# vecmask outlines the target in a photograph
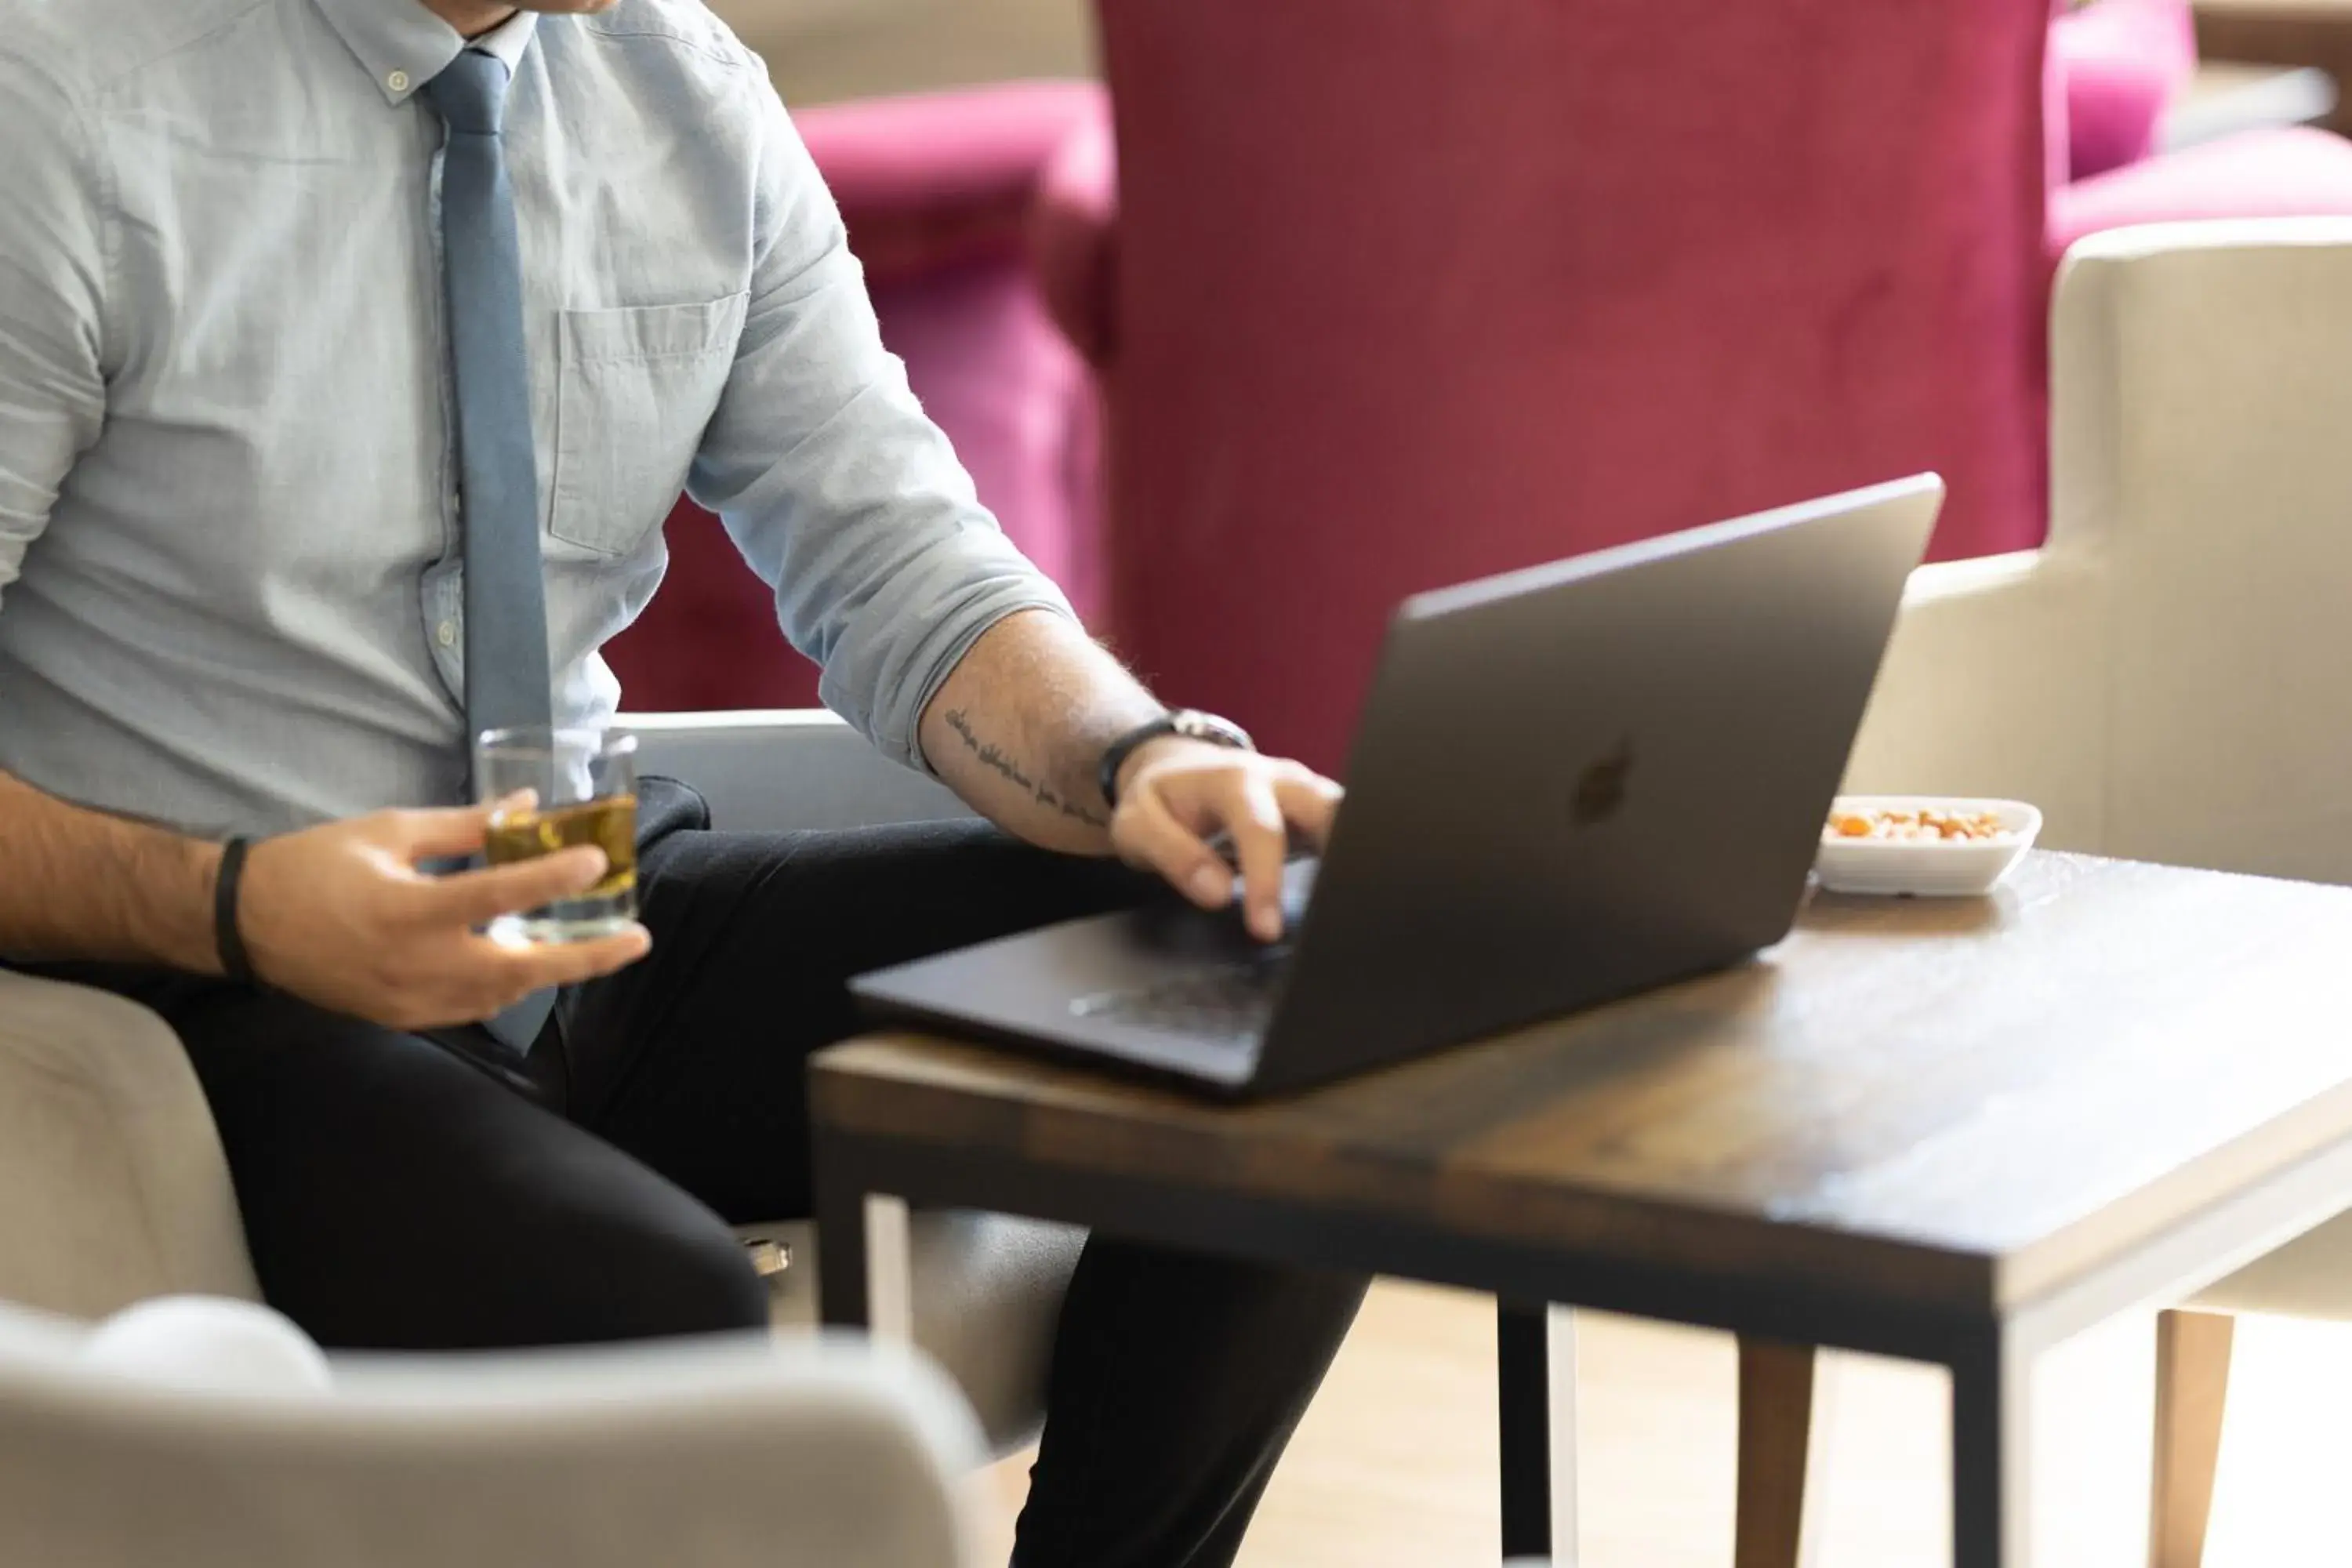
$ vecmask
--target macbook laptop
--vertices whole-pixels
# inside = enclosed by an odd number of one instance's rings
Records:
[[[1286,941],[1261,947],[1232,914],[1203,912],[1169,896],[1142,909],[1058,925],[860,977],[853,988],[871,1016],[1054,1052],[1237,1097],[1294,1090],[1729,966],[1789,932],[1910,572],[1922,558],[1945,489],[1925,476],[1413,597],[1394,616],[1346,772],[1349,793],[1322,856],[1288,868]]]

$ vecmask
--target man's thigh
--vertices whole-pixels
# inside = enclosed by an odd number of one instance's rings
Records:
[[[632,969],[569,995],[559,1017],[564,1093],[574,1118],[670,1177],[738,1224],[795,1217],[809,1213],[806,1057],[858,1028],[846,981],[864,972],[1138,900],[1150,884],[1117,863],[1057,856],[1027,847],[984,825],[961,822],[810,834],[669,833],[647,847],[639,866],[644,920],[655,937],[652,956]]]
[[[757,1328],[765,1321],[766,1294],[724,1222],[680,1189],[536,1101],[529,1089],[438,1044],[239,986],[129,972],[90,971],[72,976],[121,991],[160,1010],[188,1049],[221,1133],[265,1297],[322,1342],[339,1348],[446,1350],[597,1342]]]

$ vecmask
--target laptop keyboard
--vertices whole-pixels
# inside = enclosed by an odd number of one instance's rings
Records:
[[[1102,994],[1072,1003],[1072,1011],[1083,1017],[1128,1026],[1223,1041],[1254,1041],[1262,1037],[1272,1015],[1284,965],[1263,957],[1253,961],[1221,965],[1127,991]]]

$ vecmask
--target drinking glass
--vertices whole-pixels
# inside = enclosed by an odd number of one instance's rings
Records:
[[[609,867],[604,879],[583,894],[525,913],[500,917],[490,924],[488,934],[500,941],[548,943],[584,941],[617,933],[635,919],[636,738],[623,731],[596,729],[528,727],[486,731],[475,746],[475,788],[482,803],[504,803],[526,790],[530,797],[503,805],[489,823],[485,857],[492,867],[520,862],[571,847],[593,844],[604,850]]]

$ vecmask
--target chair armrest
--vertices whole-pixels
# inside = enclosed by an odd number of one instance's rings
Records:
[[[2307,126],[2248,132],[2146,160],[2054,190],[2049,199],[2045,249],[2053,260],[2064,257],[2086,237],[2121,229],[2227,223],[2272,223],[2319,215],[2352,215],[2352,144],[2328,132]]]
[[[2053,846],[2243,871],[2352,881],[2340,782],[2352,769],[2352,690],[2340,677],[2352,640],[2340,585],[2352,578],[2352,532],[2343,526],[2342,496],[2352,492],[2352,395],[2336,347],[2352,330],[2352,220],[2315,219],[2178,225],[2098,235],[2076,248],[2061,278],[2053,333],[2053,511],[2048,548],[2037,557],[1932,568],[1914,582],[1849,775],[1854,785],[2021,795],[2044,806]]]
[[[2115,670],[2133,676],[2111,716],[2115,849],[2200,866],[2352,883],[2341,782],[2352,770],[2352,691],[2342,677],[2352,634],[2343,603],[2352,556],[2343,498],[2352,491],[2352,391],[2340,346],[2352,332],[2352,220],[2319,219],[2162,226],[2096,237],[2074,250],[2061,290],[2055,342],[2056,542],[2131,565],[2118,584]],[[2338,1217],[2218,1283],[2190,1303],[2200,1310],[2352,1319],[2352,1218]]]
[[[793,120],[842,211],[854,247],[873,282],[888,282],[983,258],[1014,258],[1023,253],[1024,226],[1043,176],[1065,143],[1102,116],[1103,89],[1088,82],[1030,82],[862,100],[798,110]]]
[[[970,1411],[935,1368],[891,1347],[815,1341],[778,1345],[759,1339],[524,1355],[337,1360],[330,1391],[211,1394],[139,1382],[61,1354],[54,1326],[9,1323],[0,1313],[0,1562],[236,1563],[246,1568],[499,1568],[560,1563],[570,1568],[728,1568],[752,1562],[785,1568],[963,1568],[971,1562],[962,1492],[982,1450]]]
[[[80,1317],[101,1317],[144,1297],[184,1291],[257,1300],[258,1294],[218,1136],[198,1082],[176,1037],[154,1014],[113,995],[0,971],[0,1299]]]
[[[2039,552],[1930,565],[1913,575],[1848,768],[1848,793],[1982,795],[2032,800],[2045,813],[2045,842],[2056,848],[2095,849],[2102,828],[2096,697],[2098,577],[2082,565]]]
[[[2344,497],[2352,493],[2352,391],[2340,346],[2352,333],[2352,221],[2339,218],[2180,225],[2098,236],[2078,247],[2062,280],[2053,331],[2052,552],[2103,571],[2109,584],[2099,734],[2106,752],[2103,847],[2111,854],[2256,873],[2352,882],[2343,781],[2352,771],[2352,688],[2342,676],[2352,645],[2343,585],[2352,579],[2352,530],[2346,527]]]
[[[1055,322],[1091,365],[1108,371],[1117,361],[1119,189],[1116,138],[1107,101],[1069,135],[1043,174],[1029,219],[1029,246],[1032,267]]]
[[[890,763],[839,718],[821,710],[635,715],[621,721],[640,737],[640,772],[675,777],[695,787],[711,805],[715,826],[732,831],[827,830],[971,817],[971,809],[939,783]]]

